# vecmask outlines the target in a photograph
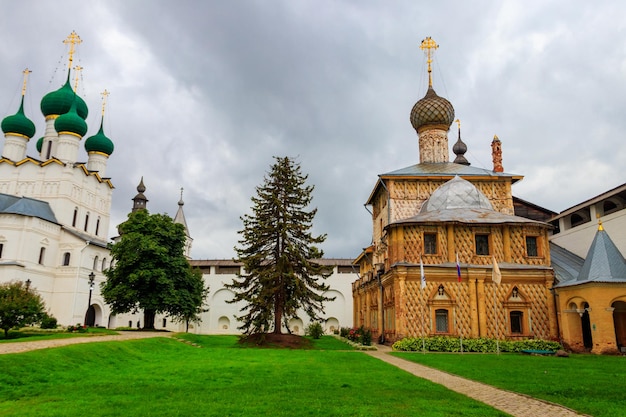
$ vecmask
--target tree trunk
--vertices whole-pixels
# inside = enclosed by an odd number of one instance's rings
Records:
[[[156,314],[155,311],[149,310],[144,310],[144,325],[143,330],[153,330],[155,329],[154,325],[155,319]]]

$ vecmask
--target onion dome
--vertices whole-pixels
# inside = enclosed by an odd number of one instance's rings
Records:
[[[458,136],[458,140],[453,146],[453,151],[456,156],[454,163],[468,166],[471,164],[467,160],[464,155],[467,151],[467,147],[465,143],[461,139],[460,127],[459,126]]]
[[[456,175],[453,179],[447,182],[434,191],[430,197],[421,208],[420,213],[454,209],[482,209],[493,210],[493,207],[487,197],[470,182]]]
[[[110,156],[113,152],[114,148],[113,142],[104,134],[103,129],[103,121],[101,121],[100,129],[99,129],[98,133],[88,138],[85,142],[85,149],[88,153],[91,152],[99,152]]]
[[[82,137],[86,134],[88,128],[86,123],[83,118],[78,115],[77,110],[77,100],[71,104],[71,106],[68,111],[64,114],[62,114],[55,120],[54,125],[55,129],[59,134],[64,133],[70,133]]]
[[[75,100],[77,113],[82,119],[86,119],[88,115],[88,109],[86,104],[83,99],[76,95],[71,86],[68,71],[68,78],[65,84],[59,89],[53,92],[46,94],[43,98],[40,105],[41,110],[44,116],[62,115],[68,112]]]
[[[37,141],[36,144],[36,148],[39,153],[41,153],[43,145],[44,137],[40,137]]]
[[[1,127],[2,131],[6,134],[17,134],[26,137],[30,139],[35,133],[35,126],[33,122],[25,116],[23,108],[24,97],[22,96],[21,103],[19,109],[15,115],[8,116],[3,119],[1,123]]]
[[[422,127],[428,125],[444,127],[447,131],[454,120],[455,113],[452,104],[446,99],[437,95],[432,86],[429,86],[426,95],[413,106],[410,116],[411,123],[416,131]]]

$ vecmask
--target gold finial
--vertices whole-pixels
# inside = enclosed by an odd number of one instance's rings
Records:
[[[602,231],[604,230],[601,219],[600,218],[600,214],[598,213],[596,213],[596,217],[598,220],[598,231]]]
[[[24,76],[22,92],[22,96],[25,96],[27,82],[28,76],[32,71],[27,68],[23,71]]]
[[[102,96],[102,115],[103,117],[105,112],[106,102],[107,98],[110,93],[105,89],[101,94]]]
[[[77,66],[74,67],[75,72],[76,71],[74,88],[74,92],[76,92],[78,87],[79,75],[83,67],[77,65]]]
[[[75,45],[82,43],[82,41],[75,31],[71,31],[73,32],[68,36],[68,38],[62,42],[70,45],[69,58],[69,67],[71,67],[73,61],[73,57],[75,50]]]
[[[495,133],[494,136],[493,140],[495,141],[499,141],[499,139],[497,135]]]
[[[432,87],[432,72],[431,65],[432,61],[431,48],[433,51],[439,47],[431,37],[427,37],[421,42],[420,49],[425,50],[427,57],[428,71],[429,83],[429,87]]]
[[[460,130],[461,124],[459,119],[456,119],[455,122],[457,123],[458,129],[459,130]]]

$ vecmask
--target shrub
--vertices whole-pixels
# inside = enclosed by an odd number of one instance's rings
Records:
[[[77,324],[73,326],[71,325],[67,327],[68,332],[74,332],[83,333],[87,332],[87,328],[81,324],[79,323],[77,323]]]
[[[314,339],[320,339],[323,334],[324,334],[324,330],[322,326],[319,322],[314,322],[310,323],[306,330],[306,334],[310,336]]]
[[[348,338],[349,333],[351,329],[347,327],[341,327],[340,330],[340,337],[347,338]]]
[[[513,341],[505,340],[496,341],[495,339],[483,338],[463,338],[463,352],[478,352],[482,353],[495,352],[499,349],[502,352],[519,352],[526,349],[539,350],[551,350],[555,351],[563,348],[558,342],[538,339],[520,340]],[[421,351],[424,345],[425,350],[433,352],[460,352],[461,347],[459,338],[439,336],[434,337],[416,338],[405,338],[396,342],[392,346],[394,350],[405,351]]]
[[[372,334],[370,329],[365,328],[364,326],[360,326],[359,328],[355,328],[349,329],[346,336],[345,336],[348,340],[367,346],[371,345],[372,338]],[[343,327],[342,330],[343,332]]]
[[[56,329],[58,322],[57,324],[57,320],[55,317],[51,316],[46,313],[42,319],[40,324],[40,328],[45,329]]]

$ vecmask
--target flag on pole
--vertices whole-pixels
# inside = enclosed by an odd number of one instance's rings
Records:
[[[460,282],[462,281],[460,264],[459,261],[458,253],[456,253],[456,260],[457,278],[458,282]]]
[[[423,263],[421,257],[420,258],[420,265],[421,283],[421,289],[424,290],[422,289],[426,288],[426,279],[424,271]]]
[[[493,261],[492,280],[495,283],[499,285],[501,282],[501,273],[498,265],[496,261],[495,256],[492,256]]]

